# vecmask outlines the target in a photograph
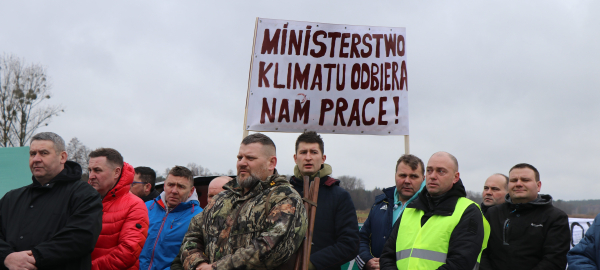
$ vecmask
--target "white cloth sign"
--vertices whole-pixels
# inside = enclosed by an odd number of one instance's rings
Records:
[[[330,24],[258,18],[248,94],[246,130],[261,131],[300,132],[311,130],[323,133],[395,135],[409,135],[408,108],[408,87],[406,63],[406,28],[394,27],[378,27]]]

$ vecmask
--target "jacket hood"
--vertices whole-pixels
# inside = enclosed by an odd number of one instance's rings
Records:
[[[394,203],[395,199],[395,192],[397,187],[395,186],[391,186],[393,187],[389,187],[382,190],[384,196],[379,195],[378,197],[377,195],[375,203],[378,203],[382,201],[386,198],[392,203]],[[423,180],[422,185],[421,183],[419,190],[406,202],[409,203],[418,198],[419,194],[425,189],[426,180]]]
[[[505,199],[506,202],[508,203],[510,208],[513,209],[519,208],[519,206],[523,209],[531,208],[535,207],[544,206],[551,206],[553,200],[550,194],[538,194],[537,198],[535,200],[525,203],[516,203],[518,204],[513,203],[511,199],[509,194],[506,194]]]
[[[128,193],[129,193],[130,187],[133,181],[135,173],[134,168],[128,163],[124,162],[122,170],[121,175],[117,183],[107,194],[102,201],[108,201],[114,198],[123,196]]]
[[[57,183],[63,183],[77,181],[81,179],[82,174],[82,170],[81,166],[77,163],[72,161],[67,161],[64,165],[64,169],[50,181],[48,182],[47,187],[51,187]],[[39,182],[32,175],[33,186],[41,186]]]
[[[194,191],[191,196],[186,199],[186,201],[181,203],[175,207],[172,211],[175,212],[182,210],[184,210],[194,206],[195,205],[199,205],[199,200],[196,191],[194,187]],[[160,196],[159,196],[155,198],[153,204],[158,203],[164,210],[166,207],[167,203],[165,199],[166,194],[164,190],[162,193],[161,191]]]
[[[466,197],[466,191],[463,184],[460,178],[459,181],[453,185],[451,189],[446,193],[438,197],[432,197],[426,188],[423,189],[418,196],[418,198],[412,201],[407,207],[417,208],[425,211],[426,212],[433,210],[435,215],[444,215],[444,216],[452,214],[457,201],[459,197]]]
[[[322,178],[326,176],[329,176],[332,172],[332,167],[328,164],[325,163],[321,165],[321,169],[316,173],[315,174],[310,176],[310,180],[312,180],[316,177]],[[303,177],[297,165],[294,168],[294,176],[299,179],[303,179]]]
[[[339,187],[340,180],[335,179],[329,176],[332,172],[332,167],[328,164],[323,164],[318,172],[308,177],[312,182],[316,176],[320,178],[320,186],[327,186],[338,185]],[[290,182],[295,186],[303,186],[304,178],[299,169],[297,165],[294,168],[294,177],[291,178]]]

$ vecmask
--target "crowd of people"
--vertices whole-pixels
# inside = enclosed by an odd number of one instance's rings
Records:
[[[396,163],[394,184],[377,197],[363,226],[359,231],[355,208],[348,192],[339,186],[340,181],[331,177],[332,167],[325,163],[324,142],[318,133],[307,131],[296,139],[294,175],[289,179],[277,172],[276,146],[268,136],[260,133],[251,134],[242,140],[237,157],[237,175],[234,179],[224,176],[213,179],[208,188],[209,201],[204,210],[200,207],[192,173],[188,168],[181,166],[171,168],[164,182],[162,193],[155,188],[156,174],[151,168],[127,164],[117,149],[100,148],[89,153],[89,182],[81,182],[82,170],[80,165],[68,160],[64,140],[53,132],[38,133],[31,139],[29,164],[33,176],[30,184],[6,193],[0,201],[0,269],[260,269],[293,269],[299,248],[305,238],[308,226],[303,190],[304,182],[320,178],[316,213],[308,269],[338,269],[353,258],[360,269],[565,269],[568,261],[569,269],[600,269],[596,263],[600,255],[600,222],[595,222],[578,245],[569,251],[570,233],[567,214],[552,205],[552,196],[539,193],[542,187],[538,170],[530,164],[520,163],[509,169],[508,174],[493,174],[484,183],[481,205],[467,199],[456,158],[448,152],[435,152],[425,164],[418,156],[403,154]]]

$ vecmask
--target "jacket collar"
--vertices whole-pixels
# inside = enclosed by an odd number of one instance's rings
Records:
[[[509,194],[505,195],[505,200],[508,205],[509,209],[514,210],[526,210],[533,209],[539,207],[552,206],[552,202],[553,200],[551,196],[547,194],[538,194],[537,198],[534,200],[530,202],[524,203],[516,203],[518,204],[513,203],[511,199]]]
[[[417,199],[416,199],[407,206],[411,208],[416,208],[422,210],[426,213],[431,213],[433,215],[449,216],[452,215],[457,202],[460,197],[466,197],[466,191],[463,184],[461,179],[453,185],[451,189],[445,194],[438,197],[432,197],[428,192],[426,188],[422,190]]]
[[[107,194],[103,199],[103,202],[107,202],[123,196],[128,193],[129,193],[130,187],[133,181],[135,173],[134,168],[128,163],[124,162],[122,172],[120,177],[116,184]]]
[[[266,189],[269,189],[274,186],[278,186],[284,184],[289,184],[285,176],[279,175],[275,168],[273,174],[267,177],[264,181],[260,181],[251,188],[248,193],[244,194],[243,188],[238,184],[237,179],[234,181],[230,181],[223,186],[223,189],[232,191],[237,197],[241,197],[241,199],[246,199],[251,198],[257,195]]]
[[[340,181],[329,176],[332,172],[332,167],[328,164],[322,164],[320,170],[316,173],[310,176],[309,177],[309,181],[313,181],[315,177],[320,177],[320,186],[326,186],[339,185]],[[295,186],[303,186],[304,178],[299,170],[297,164],[294,168],[294,176],[289,181]]]
[[[72,161],[67,161],[64,166],[63,170],[46,184],[42,186],[33,175],[32,178],[32,187],[37,188],[45,188],[49,189],[53,187],[58,183],[63,183],[79,181],[82,175],[82,170],[81,166],[77,163]]]
[[[169,212],[177,212],[186,210],[199,204],[197,193],[194,189],[194,191],[192,194],[186,201],[179,204],[173,209]],[[163,191],[160,195],[154,199],[154,203],[156,203],[160,205],[166,212],[167,209],[165,199],[165,192]]]

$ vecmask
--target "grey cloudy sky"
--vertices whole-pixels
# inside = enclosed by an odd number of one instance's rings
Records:
[[[573,1],[359,1],[340,1],[4,1],[0,21],[0,52],[13,53],[29,62],[45,64],[51,77],[53,97],[51,103],[64,105],[67,111],[41,131],[55,131],[68,140],[75,136],[89,147],[112,147],[118,149],[133,166],[151,166],[161,174],[167,167],[195,162],[216,172],[235,170],[235,159],[241,138],[255,17],[342,24],[406,27],[411,152],[426,161],[436,151],[444,150],[454,154],[459,160],[461,176],[468,190],[479,191],[488,175],[498,172],[507,173],[511,166],[520,162],[529,162],[541,171],[543,193],[552,194],[555,199],[599,199],[600,182],[595,168],[600,165],[599,147],[600,83],[600,2],[591,0]],[[395,161],[404,152],[402,136],[324,135],[328,163],[333,166],[334,176],[353,175],[363,179],[367,188],[392,186]],[[295,134],[269,133],[278,146],[279,173],[292,174]]]

